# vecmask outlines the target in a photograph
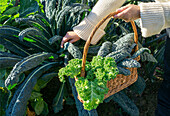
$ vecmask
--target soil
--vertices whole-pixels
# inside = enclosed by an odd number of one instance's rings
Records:
[[[147,80],[146,83],[146,88],[141,96],[137,96],[139,95],[132,96],[132,99],[134,99],[134,101],[138,108],[139,108],[140,116],[155,116],[155,111],[157,104],[157,96],[158,90],[160,86],[162,81],[160,80],[156,80],[155,82],[151,82],[151,80]]]

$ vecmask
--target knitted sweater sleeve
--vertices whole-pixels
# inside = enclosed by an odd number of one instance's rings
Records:
[[[86,40],[87,40],[92,30],[98,22],[104,18],[104,17],[110,13],[115,11],[115,10],[121,6],[122,6],[125,1],[126,0],[98,0],[98,1],[95,5],[92,10],[87,17],[84,18],[82,22],[73,28],[73,30],[81,39]],[[108,19],[96,32],[91,42],[91,44],[96,44],[101,38],[104,34],[105,34],[104,29],[109,21]]]
[[[170,2],[155,2],[157,3],[153,2],[155,3],[142,3],[138,6],[140,6],[140,13],[141,17],[140,21],[142,34],[143,37],[148,37],[153,35],[158,34],[164,29],[170,27]]]

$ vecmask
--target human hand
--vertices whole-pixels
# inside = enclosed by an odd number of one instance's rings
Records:
[[[115,11],[119,13],[115,15],[114,18],[117,18],[122,19],[126,22],[134,21],[135,20],[139,18],[140,18],[140,6],[136,5],[131,5],[133,4],[129,5],[128,5],[120,8]]]
[[[64,37],[63,38],[61,44],[61,48],[63,48],[64,43],[70,41],[68,42],[73,43],[79,40],[81,38],[73,31],[68,31]]]

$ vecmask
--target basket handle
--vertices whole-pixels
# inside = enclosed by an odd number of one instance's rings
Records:
[[[82,62],[81,77],[85,77],[85,66],[87,54],[89,46],[94,35],[97,30],[108,18],[113,17],[114,19],[114,15],[118,14],[118,12],[115,12],[111,13],[105,17],[95,26],[90,35],[87,41],[86,42],[86,43],[84,47],[83,58]],[[134,33],[134,41],[137,45],[138,42],[138,36],[136,27],[134,21],[131,21],[131,23]],[[138,49],[138,44],[135,48],[134,51],[136,52]]]

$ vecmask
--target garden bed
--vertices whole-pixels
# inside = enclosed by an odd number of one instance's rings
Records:
[[[146,87],[142,95],[140,95],[133,93],[130,91],[127,92],[130,94],[128,94],[130,98],[132,98],[139,109],[140,113],[140,116],[154,116],[155,109],[157,104],[157,96],[158,90],[162,81],[158,79],[153,82],[149,79],[146,79]],[[103,103],[98,106],[97,111],[99,116],[130,116],[120,108],[117,103],[116,103],[112,100],[108,103]],[[56,94],[56,89],[58,89],[58,88],[55,83],[57,80],[58,82],[58,78],[54,78],[42,91],[42,92],[44,95],[44,100],[50,105],[48,106],[52,106],[52,101]],[[49,116],[56,116],[54,115],[61,116],[78,116],[78,113],[75,104],[71,105],[66,104],[66,102],[64,102],[63,109],[58,113],[56,115],[51,107],[49,107]],[[73,99],[74,101],[74,98]]]

